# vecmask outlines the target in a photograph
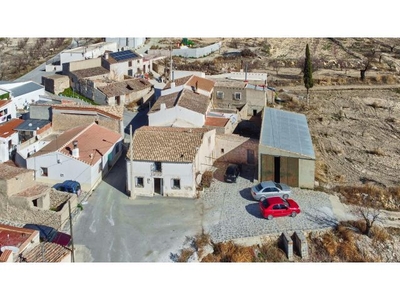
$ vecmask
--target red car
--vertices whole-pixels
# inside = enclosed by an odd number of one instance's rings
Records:
[[[262,216],[270,221],[273,217],[290,216],[294,217],[301,212],[298,204],[292,199],[285,200],[280,197],[271,197],[261,201],[259,205]]]

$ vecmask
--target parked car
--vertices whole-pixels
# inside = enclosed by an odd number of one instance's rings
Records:
[[[27,224],[22,227],[39,231],[40,240],[43,242],[45,241],[54,243],[67,247],[71,244],[71,236],[68,234],[61,232],[58,231],[54,228],[49,226],[34,224]]]
[[[256,185],[251,188],[251,194],[254,199],[257,200],[261,201],[269,197],[278,196],[279,196],[285,199],[289,198],[291,194],[291,189],[288,185],[281,183],[277,183],[273,181],[264,181]]]
[[[284,199],[278,196],[276,197],[272,197],[265,199],[259,203],[260,210],[263,217],[270,220],[275,217],[289,216],[294,217],[301,212],[298,204],[292,199]]]
[[[236,182],[237,178],[240,174],[240,168],[239,166],[235,164],[232,164],[228,166],[225,172],[224,177],[225,182]]]
[[[81,186],[79,182],[71,180],[67,180],[62,183],[57,184],[52,187],[56,189],[56,190],[61,191],[72,193],[76,194],[78,197],[81,193]]]

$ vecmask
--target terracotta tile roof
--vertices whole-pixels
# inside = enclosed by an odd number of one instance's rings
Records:
[[[97,105],[84,105],[76,103],[66,102],[68,103],[58,104],[54,104],[52,105],[52,109],[68,110],[85,111],[95,111],[106,115],[113,118],[117,117],[120,120],[122,120],[124,107],[123,106],[119,106]]]
[[[153,161],[176,162],[193,162],[197,153],[197,149],[202,143],[203,135],[210,129],[200,128],[191,128],[161,127],[143,126],[135,131],[133,138],[132,159],[138,161]],[[127,158],[130,159],[130,149],[127,150]]]
[[[89,125],[80,126],[66,131],[54,140],[40,150],[33,154],[32,157],[37,156],[56,151],[72,157],[73,141],[78,140],[79,156],[77,159],[89,165],[93,165],[97,163],[105,153],[113,147],[115,143],[122,139],[121,135],[102,126],[93,123]]]
[[[192,91],[183,89],[184,90],[159,97],[149,112],[152,113],[160,110],[162,102],[166,104],[166,108],[171,108],[177,105],[202,114],[206,114],[210,103],[210,99],[204,95],[198,94]]]
[[[151,87],[151,83],[144,79],[135,78],[137,79],[132,79],[120,82],[115,82],[108,84],[104,86],[99,86],[98,89],[102,92],[108,97],[110,97],[122,95],[127,95]]]
[[[187,76],[174,80],[175,86],[181,86],[186,84],[190,79],[193,75],[188,75],[190,76]],[[164,86],[163,90],[165,90],[171,88],[171,82],[169,82]]]
[[[0,100],[0,108],[7,105],[8,104],[12,102],[12,100]]]
[[[213,117],[207,117],[205,123],[206,126],[222,127],[226,127],[225,126],[229,120],[229,118]]]
[[[181,92],[181,91],[173,93],[166,95],[160,96],[154,104],[150,110],[149,113],[155,112],[160,110],[162,102],[163,103],[165,103],[166,107],[167,108],[171,108],[175,106],[180,96]]]
[[[110,73],[110,71],[102,67],[93,67],[95,68],[90,68],[72,71],[71,73],[73,74],[80,79],[81,78],[85,78],[108,74]]]
[[[20,119],[12,119],[6,123],[1,124],[0,127],[0,138],[6,138],[10,136],[14,133],[16,133],[16,131],[14,131],[14,127],[15,129],[16,127],[24,122],[24,120]]]
[[[213,88],[214,88],[215,82],[212,80],[193,75],[188,81],[185,85],[195,90],[197,86],[197,88],[208,92],[212,92]]]
[[[181,94],[181,96],[177,104],[180,106],[188,109],[202,114],[206,114],[210,103],[210,100],[208,96],[202,95],[189,90],[183,90]]]
[[[58,244],[48,242],[44,242],[34,247],[23,254],[23,258],[29,263],[40,262],[44,262],[51,263],[60,262],[67,257],[65,256],[71,255],[71,251],[62,246]]]
[[[12,226],[0,224],[0,247],[6,246],[10,246],[19,248],[19,251],[23,251],[27,244],[31,242],[33,239],[39,235],[39,232],[31,229],[23,228]]]
[[[14,163],[10,162],[5,162],[0,164],[0,179],[7,180],[16,177],[17,175],[32,172],[33,175],[33,171],[28,169],[24,168],[17,167]]]
[[[0,262],[7,262],[10,256],[14,254],[13,253],[12,250],[6,250],[0,254]]]

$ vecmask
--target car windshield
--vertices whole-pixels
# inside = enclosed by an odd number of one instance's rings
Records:
[[[258,184],[255,188],[258,192],[259,191],[263,188],[261,184],[262,183]]]
[[[275,186],[281,190],[282,190],[282,186],[278,183],[275,183]]]
[[[226,171],[226,174],[230,175],[234,175],[234,173],[235,167],[233,166],[229,166]]]
[[[262,206],[265,208],[267,208],[269,205],[268,199],[264,199],[266,200],[262,201]]]

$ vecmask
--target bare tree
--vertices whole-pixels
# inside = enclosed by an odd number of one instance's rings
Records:
[[[269,65],[275,70],[277,76],[278,74],[278,73],[281,67],[283,67],[283,62],[282,62],[278,60],[273,60]]]
[[[26,46],[29,39],[30,38],[23,38],[19,40],[17,44],[17,49],[20,50],[24,49]]]
[[[376,51],[375,49],[371,49],[371,51],[368,51],[364,56],[364,58],[362,62],[363,67],[360,71],[360,78],[363,82],[365,79],[365,75],[368,69],[369,70],[371,67],[371,62],[375,59]]]
[[[356,207],[353,211],[358,217],[365,221],[366,224],[365,231],[362,233],[370,237],[370,232],[375,222],[380,221],[382,221],[381,220],[380,216],[381,212],[378,208],[378,206],[374,198],[367,194],[362,194],[363,197],[361,205]]]

